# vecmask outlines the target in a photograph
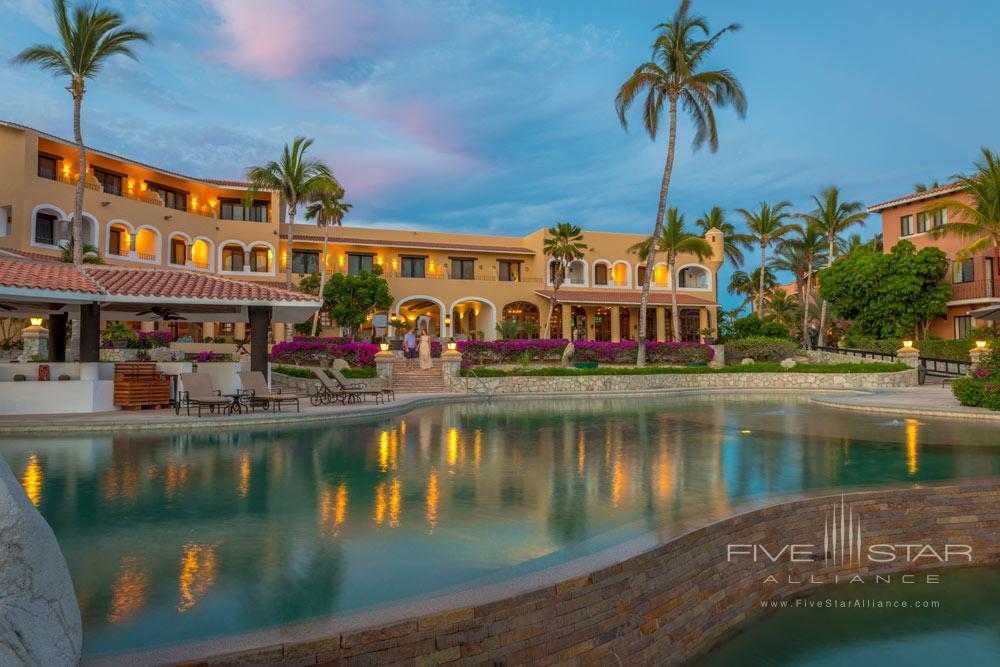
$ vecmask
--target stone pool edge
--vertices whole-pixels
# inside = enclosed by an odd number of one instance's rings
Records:
[[[761,608],[760,601],[795,596],[819,585],[784,583],[776,585],[760,583],[768,573],[807,582],[810,574],[822,577],[839,570],[819,564],[784,566],[764,563],[726,564],[725,545],[735,541],[769,543],[819,543],[830,507],[842,499],[864,518],[866,542],[892,537],[893,543],[950,541],[973,545],[974,565],[1000,563],[1000,479],[910,485],[839,493],[829,490],[743,504],[737,513],[684,529],[664,541],[652,533],[594,555],[497,584],[380,609],[227,637],[84,662],[91,665],[185,664],[190,665],[269,664],[308,665],[337,660],[368,665],[398,664],[468,664],[501,660],[515,662],[556,662],[576,657],[585,662],[618,659],[646,664],[678,665],[711,649]],[[894,564],[870,566],[853,572],[884,573],[924,569]]]
[[[694,394],[724,394],[732,392],[732,388],[714,387],[686,387],[612,391],[598,393],[578,391],[541,392],[528,394],[498,394],[494,396],[472,393],[443,393],[419,395],[412,398],[404,394],[394,402],[385,404],[367,404],[326,412],[283,412],[220,417],[208,416],[201,418],[185,416],[160,418],[157,414],[147,421],[114,421],[114,417],[106,416],[77,419],[74,415],[28,416],[32,419],[0,419],[0,436],[14,435],[144,431],[183,431],[222,427],[245,428],[261,426],[295,425],[326,422],[333,423],[362,419],[395,416],[418,408],[445,403],[466,403],[496,401],[513,401],[558,398],[626,398],[638,396],[682,396]],[[871,394],[875,389],[843,388],[785,388],[758,387],[742,389],[745,392],[764,395],[793,393],[800,396],[804,391],[811,395],[834,394]]]

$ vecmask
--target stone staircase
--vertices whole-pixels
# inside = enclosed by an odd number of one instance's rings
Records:
[[[420,369],[417,360],[413,360],[411,367],[407,367],[407,363],[402,360],[395,362],[392,373],[392,389],[397,393],[437,393],[449,391],[445,388],[442,371],[442,364],[440,359],[433,359],[433,368],[426,370]]]

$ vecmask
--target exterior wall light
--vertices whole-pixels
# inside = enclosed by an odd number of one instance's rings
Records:
[[[974,342],[977,349],[985,349],[987,346],[987,341],[983,340],[978,340]]]
[[[448,341],[447,346],[447,350],[451,352],[453,352],[457,350],[457,345],[456,340],[452,339]]]
[[[381,351],[386,353],[389,349],[389,343],[387,342],[381,342],[379,345]]]
[[[913,341],[911,340],[904,340],[902,343],[904,348],[912,348],[913,346]]]
[[[39,327],[42,325],[43,319],[44,318],[36,317],[32,317],[31,319],[30,317],[30,322],[31,326],[35,327]]]

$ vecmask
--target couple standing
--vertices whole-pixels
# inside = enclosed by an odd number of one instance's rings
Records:
[[[422,332],[418,344],[415,329],[410,328],[404,336],[403,343],[403,347],[404,355],[407,360],[407,367],[412,366],[412,360],[419,357],[419,367],[424,370],[434,367],[431,358],[431,345],[429,337],[426,332]]]

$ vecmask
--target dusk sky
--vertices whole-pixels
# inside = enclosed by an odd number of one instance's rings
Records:
[[[84,108],[84,138],[93,146],[194,176],[239,179],[245,166],[276,157],[281,145],[299,133],[316,138],[315,150],[330,163],[355,207],[346,224],[518,235],[565,220],[590,229],[648,233],[652,227],[666,146],[663,138],[654,145],[636,123],[627,134],[619,125],[612,103],[618,86],[649,53],[653,26],[673,13],[675,2],[534,1],[228,0],[107,2],[155,37],[155,45],[138,47],[139,62],[118,58],[89,87]],[[839,184],[846,197],[872,203],[910,192],[915,182],[942,179],[969,167],[983,144],[1000,150],[1000,88],[990,73],[1000,58],[1000,3],[984,1],[844,0],[833,2],[793,0],[703,0],[693,5],[716,28],[737,21],[744,29],[725,38],[709,64],[731,69],[744,83],[748,98],[747,119],[720,112],[720,151],[691,153],[692,128],[682,122],[670,201],[691,219],[713,204],[732,210],[786,197],[806,211],[810,196],[829,184]],[[41,0],[0,0],[0,117],[70,138],[71,102],[63,81],[31,67],[11,66],[10,57],[29,44],[56,40],[48,3]],[[872,217],[866,235],[875,232],[880,220]]]

